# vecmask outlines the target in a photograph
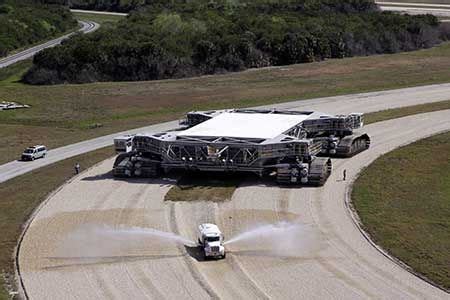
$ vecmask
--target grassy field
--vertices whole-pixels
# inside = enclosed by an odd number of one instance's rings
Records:
[[[450,131],[415,143],[401,148],[385,155],[378,159],[364,171],[354,185],[352,196],[353,203],[360,217],[365,230],[369,232],[375,242],[418,272],[447,289],[450,289],[450,240],[449,236],[450,228]]]
[[[170,201],[223,201],[230,200],[234,191],[244,179],[235,176],[217,175],[214,177],[191,173],[187,176],[182,177],[178,182],[166,195],[165,200]],[[411,106],[402,108],[385,110],[377,112],[371,113],[365,115],[365,124],[367,124],[403,117],[416,114],[436,111],[441,110],[450,109],[450,100],[427,104]]]
[[[300,99],[370,91],[446,82],[450,82],[450,42],[440,46],[430,49],[400,54],[350,58],[346,59],[245,71],[245,72],[177,80],[170,80],[146,82],[127,82],[101,83],[78,85],[28,86],[16,81],[27,67],[25,62],[16,73],[7,68],[0,71],[0,100],[14,101],[31,105],[31,109],[0,112],[0,164],[16,158],[25,147],[31,144],[42,143],[52,148],[106,134],[178,118],[191,109],[202,109],[249,106]]]
[[[210,201],[217,202],[230,200],[235,190],[244,179],[242,176],[233,174],[218,174],[212,175],[210,174],[206,175],[201,173],[197,174],[190,173],[182,177],[175,186],[171,188],[165,197],[165,201]]]
[[[432,103],[418,105],[406,107],[386,110],[365,114],[364,121],[366,125],[372,123],[383,121],[421,113],[431,112],[436,111],[450,109],[450,100]]]
[[[38,41],[35,42],[19,48],[17,48],[8,52],[7,56],[13,55],[20,52],[33,47],[47,42],[70,33],[73,32],[74,32],[81,28],[81,25],[77,24],[72,28],[71,28],[64,32],[60,33],[56,35],[50,36],[42,40]],[[0,58],[4,58],[2,57],[0,57]]]
[[[20,61],[6,68],[0,69],[0,83],[3,85],[10,83],[17,82],[21,79],[22,75],[32,66],[32,59],[30,59],[26,60]]]
[[[0,184],[0,226],[1,230],[0,241],[0,269],[3,274],[8,274],[8,278],[14,281],[14,263],[13,252],[22,229],[22,225],[29,217],[32,212],[46,197],[49,193],[57,188],[74,175],[73,167],[77,161],[82,167],[86,168],[114,155],[113,147],[109,147],[68,159],[21,176]],[[8,299],[7,291],[3,289],[4,283],[4,277],[0,276],[0,283],[2,287],[0,289],[0,299]]]
[[[22,225],[29,217],[34,208],[46,198],[49,193],[61,185],[73,175],[73,165],[78,161],[84,169],[115,154],[111,148],[105,148],[56,163],[0,184],[0,228],[2,228],[0,238],[0,271],[12,280],[14,265],[12,254],[18,238],[22,229]],[[225,201],[230,199],[235,189],[243,179],[232,176],[230,181],[226,174],[206,179],[201,176],[182,177],[177,186],[173,187],[166,196],[165,201]],[[395,113],[385,111],[367,115],[368,119],[376,120],[370,116],[382,113],[383,117],[377,120],[403,116],[409,114],[413,111],[418,112],[426,111],[424,105],[421,110],[413,109],[409,107],[401,109],[394,109]],[[8,299],[7,291],[0,287],[0,299]],[[0,276],[0,283],[3,287],[4,276]]]

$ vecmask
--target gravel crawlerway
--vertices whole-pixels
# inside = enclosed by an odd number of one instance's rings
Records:
[[[379,156],[400,146],[442,131],[450,130],[450,109],[376,123],[365,126],[373,141],[370,149],[350,159],[335,160],[333,173],[323,188],[281,188],[277,186],[245,185],[236,191],[231,201],[222,203],[163,203],[164,196],[174,182],[163,179],[136,179],[129,181],[114,180],[110,174],[112,158],[80,175],[52,196],[36,215],[24,237],[19,254],[19,266],[27,296],[33,299],[52,298],[80,298],[84,299],[105,298],[193,298],[197,299],[220,298],[259,299],[263,298],[290,299],[300,296],[306,299],[340,298],[345,299],[448,299],[449,295],[418,278],[387,258],[368,243],[353,222],[345,203],[347,192],[357,173]],[[158,243],[145,237],[132,241],[94,236],[100,227],[142,227],[174,232],[195,241],[194,231],[199,222],[217,222],[228,238],[256,224],[284,221],[298,221],[314,228],[315,241],[311,252],[286,256],[274,255],[264,250],[265,245],[257,241],[249,248],[242,248],[237,244],[228,245],[229,254],[224,261],[198,261],[190,248],[166,243]],[[347,169],[348,181],[340,181],[343,168]]]

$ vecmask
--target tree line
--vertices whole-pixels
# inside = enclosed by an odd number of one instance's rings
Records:
[[[58,4],[67,6],[71,8],[77,9],[92,10],[98,10],[120,12],[128,12],[137,8],[140,6],[145,5],[146,1],[144,0],[40,0],[46,3]]]
[[[0,0],[0,57],[5,56],[12,50],[30,45],[35,43],[60,34],[76,27],[77,23],[68,9],[60,5],[47,4],[29,0],[20,0],[16,1],[10,0]]]
[[[176,78],[233,71],[277,65],[284,65],[324,60],[324,59],[407,51],[430,47],[447,38],[439,29],[439,24],[436,18],[430,15],[416,16],[401,15],[379,11],[372,0],[283,0],[277,1],[265,0],[241,1],[219,0],[214,1],[194,0],[175,0],[171,1],[157,0],[147,0],[145,5],[134,11],[114,29],[100,30],[92,34],[75,36],[58,47],[46,50],[35,56],[33,66],[24,77],[25,82],[35,84],[82,83],[100,81],[131,81]]]

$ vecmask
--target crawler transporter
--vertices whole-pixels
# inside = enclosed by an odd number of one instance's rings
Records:
[[[363,125],[363,115],[359,113],[334,116],[312,111],[263,110],[249,109],[233,109],[214,111],[197,111],[188,113],[185,119],[179,123],[183,126],[180,130],[153,134],[140,134],[133,136],[130,151],[123,152],[124,147],[117,147],[119,154],[114,164],[113,171],[114,176],[123,177],[152,177],[176,169],[201,171],[248,172],[273,178],[280,184],[323,185],[329,176],[332,169],[330,157],[350,157],[369,148],[371,138],[365,133],[359,131]],[[115,145],[124,145],[122,139],[129,141],[129,137],[120,137],[115,140]]]

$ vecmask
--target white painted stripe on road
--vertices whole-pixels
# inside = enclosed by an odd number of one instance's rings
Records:
[[[70,9],[71,12],[76,13],[96,14],[102,15],[106,15],[123,16],[128,16],[128,13],[109,12],[107,11],[94,11],[88,10],[74,9]]]
[[[446,8],[450,8],[450,5],[446,4],[439,4],[419,3],[408,3],[392,2],[376,1],[375,3],[379,5],[388,6],[393,6],[412,7],[427,7]]]
[[[438,8],[427,8],[407,7],[398,7],[384,6],[380,6],[383,10],[396,11],[417,11],[425,13],[429,12],[436,13],[436,12],[448,14],[450,15],[450,9]]]
[[[443,5],[415,3],[409,3],[387,2],[376,2],[379,6],[381,10],[394,12],[405,13],[413,15],[424,14],[431,14],[437,17],[444,18],[439,22],[450,22],[450,14],[450,5]]]

